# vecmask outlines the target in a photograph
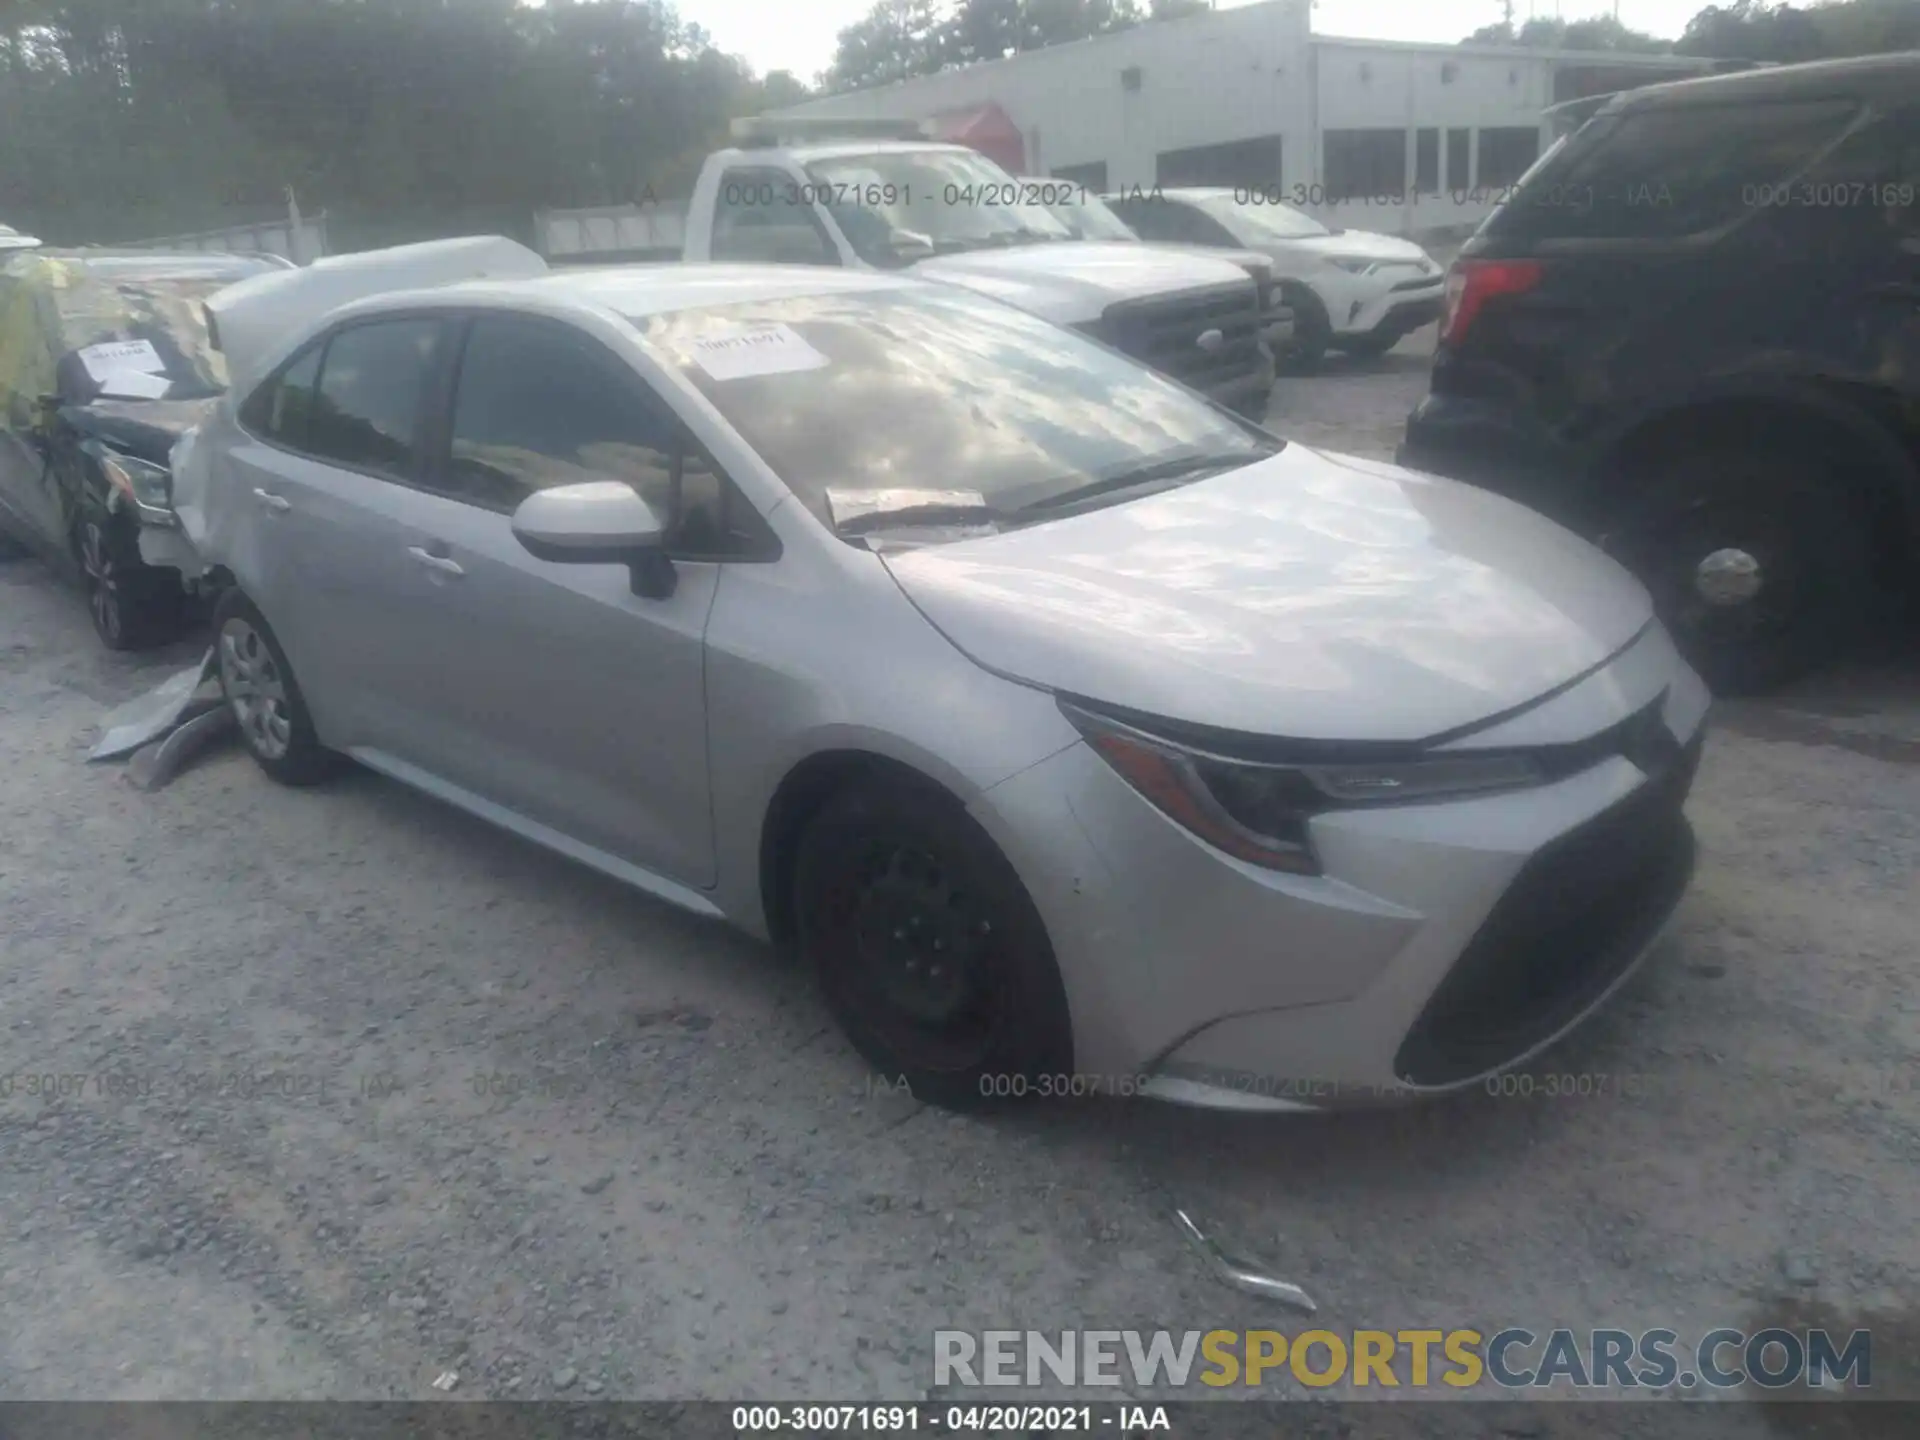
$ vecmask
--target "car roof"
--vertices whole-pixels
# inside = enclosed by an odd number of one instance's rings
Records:
[[[1105,195],[1101,198],[1111,201],[1115,199],[1158,198],[1191,201],[1222,198],[1232,199],[1236,192],[1230,187],[1177,187],[1155,186],[1150,188],[1140,186],[1137,191],[1130,189]]]
[[[926,288],[927,283],[892,274],[795,265],[665,263],[562,271],[522,279],[473,281],[437,287],[384,293],[347,307],[356,313],[401,308],[452,307],[479,302],[510,307],[519,300],[589,307],[632,318],[732,303],[748,303],[804,296]]]
[[[41,247],[20,253],[32,261],[80,266],[101,281],[204,278],[211,279],[236,279],[277,267],[274,261],[260,257],[224,253],[91,249],[57,249]]]
[[[854,139],[775,147],[739,147],[723,152],[730,164],[735,160],[749,162],[756,156],[764,156],[774,152],[784,152],[800,163],[868,155],[943,152],[977,153],[962,145],[929,140]]]
[[[1660,83],[1622,92],[1601,113],[1615,114],[1673,106],[1708,105],[1830,99],[1884,99],[1906,101],[1920,91],[1920,50],[1900,53],[1810,62]]]

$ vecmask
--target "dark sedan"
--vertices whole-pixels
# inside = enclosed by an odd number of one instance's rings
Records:
[[[143,560],[140,530],[172,528],[168,455],[179,435],[198,423],[227,385],[224,363],[208,337],[202,302],[221,287],[286,263],[269,257],[32,249],[0,258],[0,530],[79,574],[85,585],[96,630],[109,648],[130,649],[162,643],[178,632],[188,598],[178,570]]]

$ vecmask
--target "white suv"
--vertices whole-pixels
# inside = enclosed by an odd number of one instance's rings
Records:
[[[1255,250],[1272,256],[1284,299],[1295,312],[1293,352],[1297,360],[1310,364],[1331,348],[1362,356],[1383,354],[1411,332],[1439,319],[1444,305],[1445,270],[1414,242],[1385,235],[1329,227],[1256,188],[1153,189],[1106,197],[1108,204],[1142,239]]]

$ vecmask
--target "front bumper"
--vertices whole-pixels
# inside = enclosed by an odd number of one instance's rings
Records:
[[[1592,1012],[1631,974],[1677,906],[1692,871],[1692,840],[1680,807],[1691,782],[1708,702],[1705,689],[1656,625],[1613,662],[1554,699],[1473,740],[1480,745],[1569,743],[1655,709],[1672,740],[1670,764],[1645,768],[1618,752],[1549,784],[1521,792],[1436,804],[1327,814],[1312,825],[1324,876],[1286,875],[1239,863],[1203,844],[1143,800],[1086,746],[1075,746],[979,797],[974,810],[1019,868],[1050,930],[1074,1018],[1076,1067],[1089,1086],[1223,1108],[1309,1109],[1460,1089],[1536,1054]]]
[[[139,511],[138,545],[142,560],[147,566],[177,570],[184,579],[197,576],[204,568],[197,553],[180,526],[177,518],[170,509],[150,518],[150,507],[142,506]]]
[[[1260,362],[1257,366],[1229,381],[1212,386],[1206,392],[1214,401],[1258,422],[1264,418],[1276,377],[1276,363],[1271,349],[1263,344]]]
[[[1279,306],[1267,312],[1263,322],[1262,339],[1276,356],[1282,353],[1292,344],[1295,333],[1295,317],[1291,307]]]
[[[1429,393],[1407,418],[1407,433],[1394,454],[1395,463],[1489,489],[1578,529],[1584,508],[1581,483],[1588,470],[1587,457],[1548,432],[1523,409],[1492,401]]]
[[[1327,312],[1334,340],[1387,335],[1402,336],[1440,318],[1444,308],[1445,272],[1414,273],[1407,269],[1395,269],[1375,274],[1351,275],[1341,272],[1315,279],[1312,286]]]

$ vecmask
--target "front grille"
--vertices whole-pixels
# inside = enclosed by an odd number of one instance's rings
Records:
[[[1105,342],[1183,383],[1208,393],[1234,387],[1261,371],[1265,362],[1260,339],[1262,320],[1256,284],[1249,282],[1189,292],[1173,298],[1121,302],[1105,310],[1099,331]],[[1201,334],[1214,329],[1221,331],[1222,343],[1211,351],[1198,345]]]
[[[1438,275],[1429,275],[1398,282],[1391,287],[1393,293],[1407,292],[1440,287],[1443,283],[1443,277]]]
[[[1406,1083],[1430,1087],[1458,1083],[1511,1062],[1570,1023],[1632,964],[1677,905],[1693,872],[1694,841],[1682,808],[1698,767],[1701,736],[1683,750],[1669,739],[1663,748],[1645,722],[1621,730],[1621,752],[1651,774],[1626,800],[1531,856],[1429,1001],[1399,1050],[1395,1068]]]

